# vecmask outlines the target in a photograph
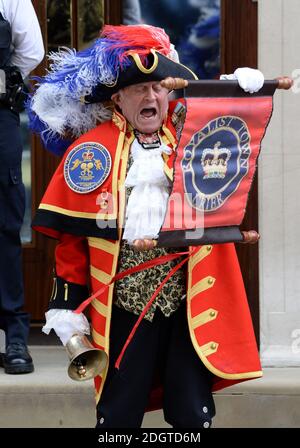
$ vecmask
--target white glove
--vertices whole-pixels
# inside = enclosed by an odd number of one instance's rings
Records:
[[[239,68],[235,70],[233,74],[227,75],[221,75],[220,78],[222,80],[237,80],[241,88],[246,92],[253,93],[259,91],[262,87],[264,83],[264,76],[262,72],[256,69],[246,67],[242,67],[244,68]]]
[[[72,310],[58,309],[52,309],[45,313],[46,319],[46,324],[43,326],[42,331],[47,334],[49,334],[52,328],[60,339],[64,346],[74,334],[90,334],[90,327],[88,321],[86,317],[83,313],[75,314]]]

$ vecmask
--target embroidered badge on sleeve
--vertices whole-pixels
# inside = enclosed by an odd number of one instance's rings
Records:
[[[98,143],[94,142],[85,142],[75,147],[68,155],[64,164],[64,178],[70,189],[78,193],[84,194],[93,191],[103,184],[107,178],[111,170],[111,157],[109,152],[105,147]]]

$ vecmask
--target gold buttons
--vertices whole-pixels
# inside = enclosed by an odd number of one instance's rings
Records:
[[[209,313],[211,317],[215,317],[216,316],[216,312],[214,311],[212,311]]]
[[[209,277],[208,280],[208,284],[211,285],[214,283],[214,279],[211,277]]]
[[[108,201],[106,200],[102,200],[100,203],[101,210],[102,209],[107,209],[108,207]]]
[[[213,351],[214,350],[217,348],[217,344],[215,343],[211,343],[210,347]]]
[[[67,301],[68,299],[68,285],[66,282],[64,285],[64,291],[65,289],[64,296],[64,300]]]
[[[105,211],[108,207],[108,204],[109,194],[107,190],[108,189],[103,189],[100,194],[100,197],[101,199],[99,204],[101,209],[105,209]]]
[[[209,246],[206,246],[206,249],[209,253],[212,249],[212,246],[211,245],[207,245]]]

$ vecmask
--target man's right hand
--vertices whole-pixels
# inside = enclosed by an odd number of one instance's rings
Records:
[[[136,239],[138,240],[134,240],[133,245],[135,251],[141,251],[150,250],[157,246],[157,241],[152,239]]]
[[[51,309],[45,313],[46,319],[46,323],[42,329],[43,333],[49,334],[52,328],[60,339],[64,347],[70,339],[74,334],[90,334],[90,327],[87,319],[83,313],[75,314],[72,310],[62,309]]]

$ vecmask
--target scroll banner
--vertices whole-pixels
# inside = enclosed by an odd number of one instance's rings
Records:
[[[243,241],[243,237],[239,227],[244,217],[249,193],[256,169],[262,141],[272,114],[273,106],[273,95],[277,86],[277,81],[266,81],[261,91],[253,94],[245,93],[238,85],[237,81],[191,81],[175,107],[176,116],[185,114],[184,123],[180,135],[174,167],[174,179],[165,219],[159,234],[158,245],[167,247]]]

